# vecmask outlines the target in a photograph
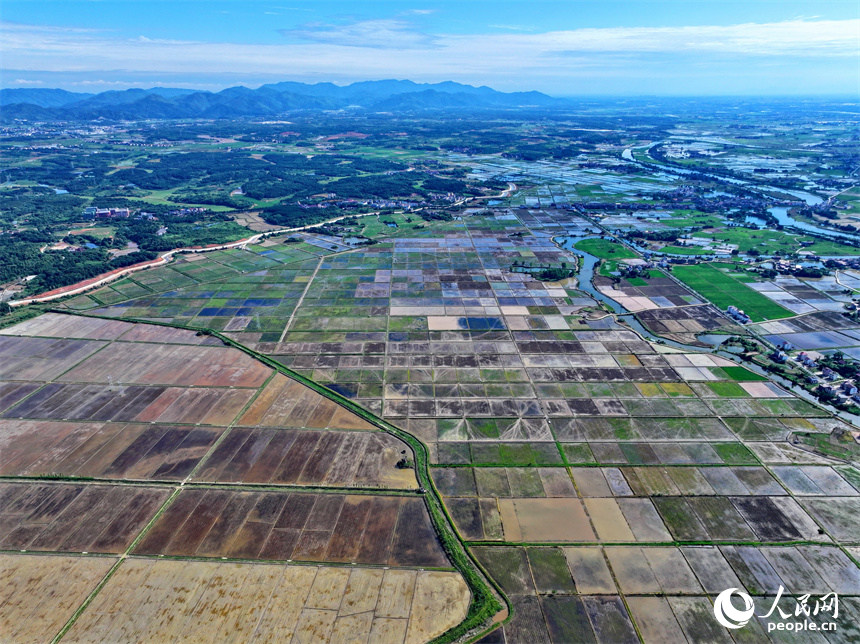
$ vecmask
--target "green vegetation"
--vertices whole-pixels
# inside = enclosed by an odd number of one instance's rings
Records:
[[[766,376],[755,373],[741,366],[727,366],[725,367],[715,368],[714,371],[724,375],[732,380],[742,382],[765,381],[769,380]]]
[[[733,277],[709,264],[675,266],[672,271],[673,275],[724,311],[728,306],[733,305],[742,310],[755,322],[790,317],[794,314],[746,285],[738,279]]]
[[[706,386],[716,394],[722,397],[749,397],[749,394],[739,385],[734,382],[719,381],[717,382],[705,382]]]
[[[795,444],[799,444],[812,451],[827,457],[840,459],[848,461],[860,461],[860,446],[853,438],[849,432],[841,431],[835,431],[830,433],[796,432],[792,433],[792,440]],[[855,481],[860,483],[860,476],[857,476],[855,470]]]
[[[600,259],[615,259],[615,260],[636,258],[638,255],[628,248],[616,242],[604,239],[590,239],[582,239],[574,245],[574,248],[588,253]]]
[[[662,248],[661,250],[665,252],[677,255],[686,255],[690,256],[705,255],[713,255],[715,251],[696,246],[685,246],[669,245]]]

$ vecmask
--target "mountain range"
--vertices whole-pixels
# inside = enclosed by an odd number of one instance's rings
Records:
[[[108,119],[114,120],[263,117],[298,111],[345,110],[363,110],[377,112],[390,112],[436,110],[473,110],[555,106],[566,102],[538,92],[503,93],[485,86],[477,87],[449,81],[430,84],[417,83],[407,80],[360,81],[343,87],[329,83],[308,84],[290,81],[264,85],[256,89],[237,86],[214,92],[162,87],[108,91],[96,94],[70,92],[59,89],[0,89],[0,105],[3,121],[18,119],[47,121]]]

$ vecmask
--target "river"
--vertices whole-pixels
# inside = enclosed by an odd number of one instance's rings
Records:
[[[703,353],[708,352],[732,361],[779,384],[797,396],[815,404],[821,404],[813,394],[776,374],[767,372],[756,364],[744,361],[738,355],[718,347],[730,336],[715,334],[701,334],[696,339],[712,346],[709,348],[685,344],[655,335],[642,325],[636,317],[618,302],[598,291],[593,285],[594,269],[600,260],[589,253],[574,248],[574,244],[581,240],[596,237],[592,236],[560,236],[552,239],[561,248],[581,258],[578,274],[578,282],[577,289],[587,294],[596,300],[605,303],[614,314],[617,320],[638,333],[645,339],[655,343],[675,348],[687,352]],[[827,409],[841,418],[860,427],[860,417],[843,411],[832,409],[828,405]]]
[[[811,206],[819,204],[825,200],[821,197],[805,191],[785,189],[774,186],[756,184],[743,180],[730,177],[726,177],[697,170],[690,170],[665,164],[651,157],[652,162],[660,167],[662,171],[677,175],[701,174],[719,182],[724,182],[744,187],[762,194],[770,191],[789,195],[798,199]],[[785,206],[771,206],[767,211],[783,226],[833,239],[841,237],[860,242],[860,235],[827,229],[796,219],[789,214],[790,208]],[[622,158],[645,167],[649,166],[636,160],[633,155],[631,147],[622,152]],[[649,145],[648,149],[665,142],[657,142]]]
[[[597,239],[593,236],[562,236],[554,238],[555,242],[563,249],[581,258],[580,266],[577,272],[578,278],[577,289],[586,293],[594,299],[603,303],[615,314],[618,319],[650,341],[669,346],[685,351],[701,352],[710,350],[704,347],[682,343],[655,335],[642,325],[634,315],[615,300],[597,290],[593,285],[594,267],[601,261],[596,256],[573,247],[575,243],[585,239]],[[711,336],[707,343],[713,347],[717,346],[729,336]]]

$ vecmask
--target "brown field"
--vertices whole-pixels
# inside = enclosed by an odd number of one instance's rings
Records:
[[[395,465],[401,457],[401,451],[409,449],[407,445],[393,436],[380,432],[341,432],[326,430],[296,430],[235,428],[207,459],[205,465],[195,478],[201,481],[264,483],[366,487],[417,488],[417,481],[413,469],[398,469]]]
[[[240,425],[257,425],[267,427],[298,427],[344,429],[374,429],[367,422],[304,386],[278,373],[270,382],[239,421]]]
[[[573,498],[528,498],[526,499],[499,499],[499,506],[504,533],[506,541],[550,542],[559,541],[590,541],[596,539],[580,500]]]
[[[109,319],[90,318],[50,313],[46,313],[36,318],[25,321],[14,326],[0,331],[0,335],[35,336],[58,338],[70,338],[112,340],[119,337],[130,329],[128,324]]]
[[[289,565],[244,564],[240,563],[133,559],[126,560],[64,638],[71,642],[167,641],[308,642],[425,642],[463,620],[469,603],[469,590],[458,573]]]
[[[0,384],[0,412],[15,404],[32,393],[40,387],[40,383],[26,383],[7,382]]]
[[[20,381],[28,380],[44,382],[55,378],[87,356],[104,347],[106,343],[98,341],[0,336],[0,379]]]
[[[51,641],[116,560],[108,557],[86,557],[4,554],[0,556],[0,609],[0,639],[5,642],[38,644]]]
[[[0,549],[43,553],[0,557],[0,578],[7,596],[0,604],[0,641],[50,641],[117,559],[99,556],[63,557],[59,553],[126,553],[181,481],[201,466],[196,480],[235,484],[233,488],[184,488],[134,548],[139,556],[126,559],[63,639],[98,642],[187,640],[420,642],[431,639],[463,619],[469,604],[469,589],[445,556],[421,496],[242,490],[241,484],[366,487],[416,490],[415,470],[395,467],[408,446],[306,387],[209,338],[174,329],[52,314],[0,334],[0,476],[23,478],[0,483]],[[255,560],[260,563],[147,559],[144,555]],[[115,482],[26,480],[41,475],[122,480]],[[353,566],[283,565],[294,560]],[[355,563],[387,567],[367,569]]]
[[[198,335],[196,331],[143,324],[132,324],[130,328],[121,338],[123,342],[149,342],[163,344],[178,344],[223,346],[220,340],[212,336]]]
[[[217,427],[182,427],[163,425],[107,423],[83,423],[40,421],[0,420],[0,476],[30,476],[44,474],[55,474],[103,478],[178,480],[185,478],[224,429]]]
[[[246,212],[239,212],[232,215],[236,222],[243,226],[244,226],[255,232],[266,232],[279,229],[280,227],[265,222],[259,215],[259,211],[248,211]]]
[[[251,559],[349,562],[406,566],[448,567],[448,562],[438,542],[422,499],[417,498],[377,496],[193,489],[183,491],[157,521],[135,550],[137,554],[153,555],[225,557]]]
[[[62,376],[61,380],[67,382],[143,384],[225,387],[260,387],[271,373],[269,368],[249,356],[234,349],[225,347],[198,346],[194,347],[172,344],[159,344],[115,342]]]
[[[9,418],[26,418],[52,420],[78,420],[126,422],[133,421],[225,425],[230,423],[254,394],[254,389],[190,388],[133,385],[125,386],[115,386],[50,383],[21,403],[5,411],[0,417]]]
[[[167,497],[170,491],[165,488],[78,484],[2,483],[0,487],[0,549],[69,552],[89,552],[112,553],[124,552]]]

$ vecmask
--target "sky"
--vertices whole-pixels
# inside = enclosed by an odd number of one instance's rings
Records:
[[[394,78],[424,82],[455,81],[507,91],[538,90],[554,96],[619,95],[860,95],[860,0],[818,0],[812,3],[789,0],[530,0],[384,1],[274,0],[3,0],[0,4],[0,87],[59,88],[87,93],[134,87],[170,86],[216,91],[236,84],[251,87],[284,80],[343,83]]]

